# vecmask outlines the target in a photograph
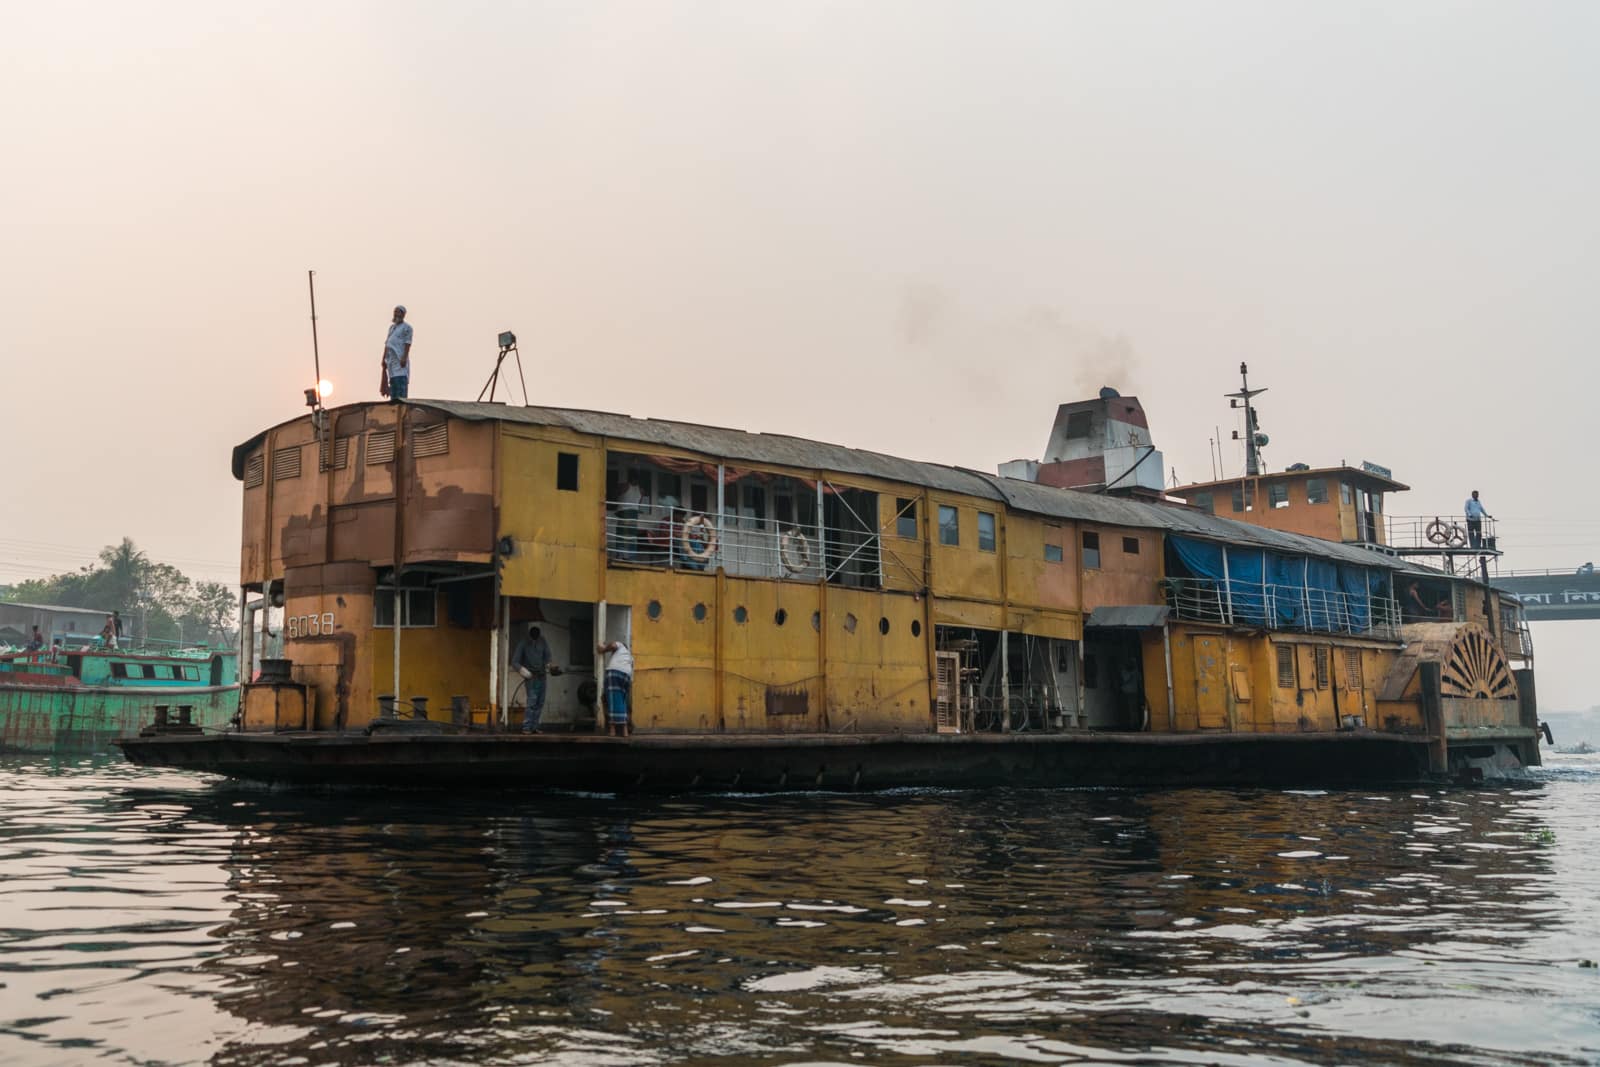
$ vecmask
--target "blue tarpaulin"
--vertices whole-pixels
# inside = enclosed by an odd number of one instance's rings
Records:
[[[1167,540],[1182,567],[1194,578],[1215,583],[1218,589],[1225,589],[1233,622],[1295,630],[1362,632],[1372,627],[1372,597],[1385,595],[1388,577],[1377,569],[1236,546],[1228,546],[1171,535]]]

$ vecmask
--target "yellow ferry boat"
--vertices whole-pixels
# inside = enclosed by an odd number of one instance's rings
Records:
[[[356,404],[314,412],[257,434],[233,451],[243,495],[241,581],[248,599],[241,655],[250,668],[233,728],[199,733],[156,724],[120,745],[130,761],[272,781],[507,784],[590,789],[766,789],[1008,784],[1316,783],[1388,779],[1539,762],[1530,646],[1518,606],[1446,554],[1432,567],[1384,540],[1382,495],[1406,488],[1376,467],[1262,472],[1250,413],[1252,471],[1243,477],[1168,492],[1140,403],[1106,389],[1099,398],[1060,407],[1045,455],[990,474],[789,437],[592,411],[436,400]],[[539,733],[521,733],[527,686],[507,661],[529,625],[539,625],[553,661]],[[627,737],[605,731],[603,653],[610,641],[632,650]]]

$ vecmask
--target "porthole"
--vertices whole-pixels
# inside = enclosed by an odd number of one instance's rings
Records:
[[[890,625],[889,620],[885,617],[881,617],[878,627],[881,635],[887,635],[890,630]]]
[[[735,622],[742,624],[746,622],[748,617],[747,609],[742,605],[735,607],[732,614]]]
[[[857,625],[857,617],[852,613],[847,613],[843,622],[844,629],[849,633],[855,633]]]
[[[787,621],[787,611],[781,607],[776,610],[774,617],[775,624],[782,627]]]
[[[821,619],[820,612],[813,612],[811,618],[811,624],[814,631],[820,632],[820,627]]]
[[[698,622],[703,622],[707,615],[707,610],[704,603],[696,603],[692,610],[693,618]]]
[[[660,619],[662,612],[662,604],[657,600],[651,600],[647,606],[647,616],[653,621]]]
[[[910,625],[910,629],[913,637],[920,637],[922,628],[919,620],[913,620]]]

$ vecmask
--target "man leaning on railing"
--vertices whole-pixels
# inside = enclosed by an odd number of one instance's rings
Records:
[[[1474,489],[1464,506],[1469,544],[1471,548],[1477,549],[1483,546],[1482,524],[1484,518],[1494,518],[1486,510],[1479,498],[1479,491]]]

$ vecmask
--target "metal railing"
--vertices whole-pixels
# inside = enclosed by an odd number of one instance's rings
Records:
[[[1335,633],[1395,640],[1400,634],[1401,615],[1397,601],[1389,596],[1356,594],[1295,585],[1279,585],[1231,580],[1168,578],[1162,582],[1172,616],[1183,621],[1216,623],[1240,628],[1309,633]]]
[[[607,554],[610,561],[641,566],[710,572],[720,567],[731,577],[774,578],[807,581],[823,579],[839,584],[867,587],[881,587],[883,567],[897,564],[893,554],[885,552],[878,532],[782,522],[773,519],[727,515],[720,527],[716,516],[681,508],[609,502],[605,524]]]
[[[1494,519],[1486,517],[1479,521],[1480,529],[1475,532],[1464,515],[1394,516],[1386,516],[1387,544],[1390,548],[1413,549],[1430,549],[1443,553],[1484,551],[1497,552],[1497,535]]]

